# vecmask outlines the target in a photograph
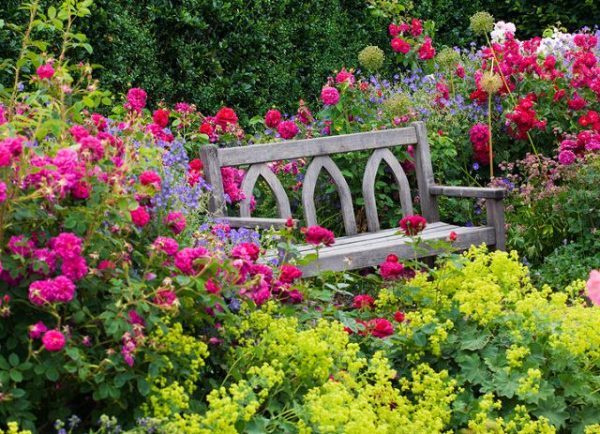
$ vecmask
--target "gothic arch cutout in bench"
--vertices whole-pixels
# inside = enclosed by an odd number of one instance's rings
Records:
[[[428,220],[428,226],[421,236],[426,240],[445,239],[452,230],[459,235],[454,247],[461,249],[484,243],[501,250],[505,250],[505,237],[503,200],[506,190],[499,188],[460,187],[435,185],[429,147],[425,126],[422,122],[414,122],[410,127],[312,139],[220,149],[213,145],[204,146],[201,151],[206,181],[214,187],[208,207],[214,216],[228,221],[232,226],[259,227],[282,226],[291,215],[290,203],[284,188],[266,163],[276,161],[303,158],[313,158],[305,175],[302,196],[305,219],[309,225],[318,224],[314,201],[314,190],[320,171],[325,170],[333,179],[339,194],[346,236],[337,239],[333,246],[321,249],[318,261],[302,267],[305,276],[315,275],[318,270],[338,271],[368,267],[381,263],[392,252],[402,258],[414,258],[414,253],[406,238],[395,234],[396,229],[380,230],[379,218],[375,200],[375,180],[378,168],[384,162],[389,166],[400,189],[400,205],[405,215],[412,215],[412,201],[408,180],[400,164],[390,149],[396,146],[415,145],[415,168],[422,215]],[[362,190],[368,226],[368,233],[358,234],[350,189],[340,170],[330,156],[334,154],[373,150],[365,168]],[[461,227],[448,224],[440,221],[437,200],[440,195],[458,197],[485,198],[487,213],[487,226],[475,227]],[[220,167],[250,165],[242,184],[242,189],[248,198],[240,204],[240,217],[227,216]],[[249,198],[259,176],[263,177],[275,195],[280,219],[251,217]],[[314,251],[307,246],[300,246],[300,253],[306,253]],[[430,250],[418,256],[433,256],[440,252]]]

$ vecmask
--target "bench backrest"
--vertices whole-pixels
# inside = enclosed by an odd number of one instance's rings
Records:
[[[307,226],[317,225],[317,220],[314,193],[319,174],[323,169],[327,171],[334,182],[339,195],[346,236],[358,233],[350,189],[344,177],[330,155],[355,151],[373,150],[364,170],[362,189],[369,232],[380,230],[375,194],[375,180],[380,163],[384,160],[392,171],[400,190],[400,204],[405,215],[413,214],[410,189],[406,175],[401,165],[389,147],[414,145],[416,173],[422,214],[430,222],[439,221],[436,198],[429,193],[429,186],[434,184],[430,153],[425,126],[422,122],[415,122],[408,127],[345,135],[229,148],[218,148],[213,145],[204,146],[201,151],[206,181],[214,187],[209,206],[211,212],[218,216],[224,216],[225,206],[220,167],[250,165],[240,187],[247,197],[240,205],[240,217],[251,217],[250,199],[258,177],[262,176],[275,195],[280,218],[292,217],[289,199],[284,187],[266,163],[308,157],[312,159],[305,172],[302,189],[302,202]]]

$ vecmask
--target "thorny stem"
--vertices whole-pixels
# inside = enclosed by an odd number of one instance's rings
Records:
[[[39,0],[35,0],[30,6],[30,17],[29,22],[27,28],[23,37],[22,43],[19,55],[15,67],[15,77],[10,101],[8,109],[11,114],[14,114],[14,107],[17,94],[18,90],[18,85],[20,77],[20,67],[18,66],[21,60],[23,59],[29,43],[31,32],[33,28],[33,23],[37,14],[37,10],[39,6]]]

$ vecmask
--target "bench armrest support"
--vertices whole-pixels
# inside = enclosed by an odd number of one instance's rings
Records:
[[[481,187],[471,187],[449,186],[433,185],[428,187],[431,195],[439,195],[455,197],[464,197],[479,198],[501,200],[506,196],[506,190],[503,188],[493,187],[495,188]]]

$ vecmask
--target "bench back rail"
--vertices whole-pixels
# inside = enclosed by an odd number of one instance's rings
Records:
[[[346,235],[354,235],[358,232],[350,188],[342,173],[330,156],[335,154],[356,151],[373,151],[365,167],[362,183],[362,189],[369,232],[377,232],[380,228],[378,212],[376,206],[375,183],[378,170],[383,161],[388,165],[400,190],[400,205],[405,215],[413,214],[411,193],[407,177],[400,163],[389,148],[412,145],[415,149],[415,167],[422,214],[430,222],[440,221],[436,198],[428,189],[434,184],[430,153],[425,127],[422,122],[415,122],[409,127],[337,136],[283,142],[274,144],[263,144],[221,149],[213,145],[204,146],[201,151],[206,181],[214,187],[208,209],[216,216],[225,216],[226,207],[220,167],[250,165],[241,186],[246,198],[240,205],[240,218],[251,218],[250,200],[259,176],[263,178],[275,196],[279,215],[283,220],[292,217],[290,202],[284,187],[266,163],[276,161],[303,158],[312,158],[304,177],[302,189],[302,202],[307,225],[318,225],[315,202],[315,190],[319,175],[323,169],[329,174],[338,192]]]

